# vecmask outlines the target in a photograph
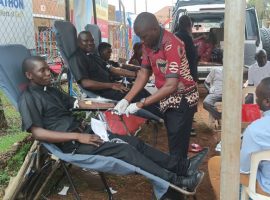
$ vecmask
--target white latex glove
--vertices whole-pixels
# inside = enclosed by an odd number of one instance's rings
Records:
[[[137,111],[141,109],[142,108],[140,108],[135,104],[137,103],[133,103],[129,105],[126,109],[125,113],[127,116],[128,118],[129,116],[129,114],[133,114],[137,112]]]
[[[125,113],[125,111],[129,105],[129,102],[125,99],[121,99],[123,100],[120,100],[114,108],[112,112],[114,114],[121,115]]]

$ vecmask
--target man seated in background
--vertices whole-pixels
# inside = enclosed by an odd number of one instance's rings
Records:
[[[270,77],[270,62],[268,61],[267,60],[267,54],[265,50],[263,49],[262,49],[257,52],[256,51],[255,57],[256,63],[255,63],[249,67],[248,74],[248,86],[257,86],[261,81],[263,79],[267,77]],[[248,104],[253,104],[254,100],[252,99],[254,98],[252,93],[249,93],[245,98],[245,103]]]
[[[127,86],[123,84],[118,82],[114,82],[111,78],[111,74],[132,77],[136,77],[136,72],[130,71],[120,68],[116,68],[108,64],[102,60],[99,56],[94,54],[95,48],[94,40],[90,32],[86,31],[81,31],[78,36],[78,48],[74,55],[70,59],[72,70],[73,75],[76,81],[85,89],[94,92],[102,97],[110,99],[119,101],[126,95],[129,90]],[[145,109],[158,116],[162,116],[159,111],[157,104],[146,107]],[[144,98],[150,96],[150,93],[143,89],[136,97],[133,101],[139,101]]]
[[[249,181],[249,176],[251,161],[251,157],[252,153],[258,152],[270,149],[270,128],[269,124],[270,118],[270,77],[263,79],[256,89],[257,104],[264,113],[262,118],[255,121],[250,124],[245,130],[243,134],[243,139],[240,154],[240,183],[248,187]],[[258,193],[261,193],[265,195],[270,197],[270,161],[264,161],[259,164],[258,171],[256,189]],[[208,163],[209,174],[211,182],[218,200],[219,200],[220,182],[220,156],[217,156],[210,159]]]
[[[19,102],[19,109],[22,119],[22,125],[24,130],[31,132],[34,138],[38,140],[55,144],[65,153],[83,154],[109,156],[126,162],[176,185],[185,191],[189,192],[193,192],[202,180],[204,173],[196,170],[205,157],[208,151],[207,147],[200,153],[189,159],[184,158],[180,159],[168,155],[147,145],[137,138],[130,136],[121,136],[113,134],[109,135],[110,139],[116,139],[116,143],[112,141],[108,142],[103,141],[100,137],[92,132],[87,132],[88,129],[77,119],[73,116],[70,109],[75,108],[87,108],[91,109],[99,107],[108,108],[114,106],[110,104],[105,104],[79,101],[72,97],[54,88],[50,87],[50,70],[48,65],[43,58],[35,55],[24,60],[22,68],[25,75],[30,82],[30,84],[21,96]]]
[[[103,61],[104,61],[108,64],[114,67],[120,67],[120,64],[119,63],[112,60],[111,61],[112,48],[111,44],[110,44],[106,42],[101,42],[98,46],[98,51],[99,55]]]
[[[113,73],[113,70],[120,70],[118,69],[113,69],[120,67],[120,65],[119,63],[112,60],[111,61],[112,48],[111,44],[110,44],[106,42],[101,42],[98,47],[98,52],[100,57],[104,62],[103,66],[104,65],[105,66],[109,65],[113,67],[113,68],[110,67],[111,76],[111,80],[114,81],[118,81],[122,79],[123,77],[119,75]]]
[[[267,60],[267,54],[265,50],[264,49],[260,49],[255,55],[255,57],[256,63],[255,63],[249,67],[248,74],[248,85],[251,86],[257,86],[261,81],[263,79],[267,77],[270,77],[270,62],[268,61]]]
[[[223,69],[221,68],[213,68],[209,74],[208,75],[204,83],[205,86],[209,93],[206,97],[203,102],[203,108],[207,110],[213,117],[213,118],[217,120],[221,120],[221,112],[218,111],[215,106],[215,103],[218,102],[222,101],[222,89],[223,73]]]

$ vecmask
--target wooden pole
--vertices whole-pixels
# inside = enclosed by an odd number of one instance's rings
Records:
[[[4,200],[12,200],[16,199],[16,197],[22,186],[25,180],[25,174],[29,168],[29,166],[34,164],[33,162],[33,158],[32,154],[36,151],[38,143],[39,142],[35,141],[34,142],[31,148],[25,158],[24,162],[21,167],[16,177],[12,178],[11,179],[8,186],[5,191],[5,195],[3,199]]]
[[[221,165],[221,200],[239,200],[239,165],[240,143],[241,121],[242,78],[244,62],[244,38],[245,34],[244,30],[245,22],[245,14],[246,0],[226,0],[225,11],[224,54],[224,67],[223,71],[224,75],[223,84],[222,119],[222,149],[221,154],[222,158]]]

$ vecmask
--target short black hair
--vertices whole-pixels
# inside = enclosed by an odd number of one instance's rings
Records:
[[[265,99],[270,98],[270,77],[265,77],[267,78],[262,79],[260,83],[257,87],[257,88],[260,87],[259,91],[260,91],[261,96]]]
[[[182,30],[187,30],[188,28],[192,28],[192,22],[189,16],[185,15],[182,15],[179,19],[179,29]]]
[[[263,49],[258,50],[255,54],[255,60],[257,60],[258,56],[261,54],[265,54],[267,57],[267,52]]]
[[[82,35],[87,34],[85,35],[89,34],[92,35],[91,32],[87,31],[81,31],[78,35],[77,39],[79,40]]]
[[[102,51],[103,52],[105,49],[113,47],[111,46],[112,45],[106,42],[101,42],[98,47],[98,51],[100,55]]]
[[[22,71],[24,75],[27,72],[31,71],[35,65],[34,64],[35,61],[45,61],[45,58],[44,58],[40,56],[32,56],[25,58],[22,64]]]

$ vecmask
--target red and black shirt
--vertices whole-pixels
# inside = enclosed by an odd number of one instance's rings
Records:
[[[147,47],[143,44],[143,52],[142,67],[152,70],[155,76],[155,84],[157,88],[161,88],[165,83],[167,78],[178,78],[179,83],[177,91],[161,101],[160,104],[162,110],[164,111],[168,108],[177,108],[180,104],[183,96],[189,105],[191,107],[197,104],[198,100],[198,94],[196,84],[191,75],[189,66],[188,61],[186,57],[185,46],[183,42],[173,34],[161,28],[160,30],[161,32],[159,41],[157,46],[152,49]]]

